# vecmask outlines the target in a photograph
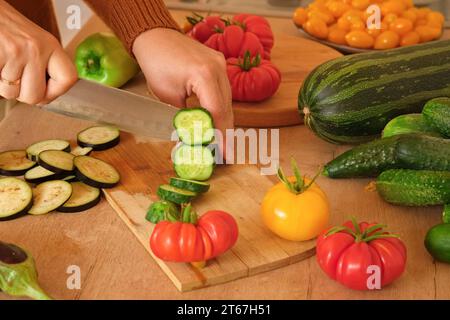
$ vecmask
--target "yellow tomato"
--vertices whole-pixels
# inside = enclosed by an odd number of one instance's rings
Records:
[[[346,41],[349,46],[357,48],[368,49],[373,47],[374,41],[373,37],[363,30],[355,30],[348,33],[347,33],[346,37]]]
[[[402,36],[409,32],[413,30],[413,23],[409,20],[405,18],[398,18],[390,24],[390,30],[391,30],[397,33],[401,36]]]
[[[389,49],[394,48],[398,46],[400,42],[400,36],[395,32],[390,30],[382,32],[377,38],[376,37],[374,48],[377,49]]]
[[[329,219],[329,205],[327,197],[316,183],[312,183],[309,188],[299,193],[289,189],[283,181],[270,188],[264,198],[261,207],[261,213],[262,219],[267,228],[280,237],[287,240],[296,241],[303,241],[310,240],[318,236],[324,230],[328,227]],[[296,180],[293,176],[287,179],[291,185],[294,185]],[[305,185],[309,184],[311,180],[304,178]]]
[[[416,27],[415,31],[419,34],[421,43],[422,42],[426,42],[434,40],[440,37],[442,30],[438,28],[434,28],[426,25],[423,26],[420,26]]]
[[[349,31],[351,27],[351,23],[345,17],[341,17],[340,19],[339,17],[337,24],[340,29],[345,31]]]
[[[413,31],[410,32],[402,36],[400,43],[400,46],[405,46],[414,45],[420,43],[420,36],[417,32]]]
[[[393,13],[389,13],[391,14],[388,14],[383,18],[383,22],[387,23],[389,25],[397,19],[399,17],[395,14]]]
[[[351,22],[351,30],[364,30],[366,28],[366,24],[361,20],[355,20]]]
[[[307,21],[307,12],[305,8],[299,7],[294,11],[293,20],[295,24],[296,25],[300,27],[301,26]]]
[[[350,22],[356,20],[361,20],[363,17],[362,12],[357,10],[352,9],[347,11],[341,16],[346,19]]]
[[[308,19],[304,26],[305,31],[312,35],[312,36],[316,37],[320,39],[326,39],[328,35],[328,28],[325,22],[320,19],[314,17],[309,19]]]
[[[331,27],[328,36],[328,40],[331,42],[342,45],[346,45],[347,44],[345,39],[346,33],[346,31],[341,29],[337,27],[333,27],[332,29]]]

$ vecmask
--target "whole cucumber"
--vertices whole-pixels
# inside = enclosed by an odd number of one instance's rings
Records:
[[[385,138],[392,136],[401,134],[414,133],[421,133],[426,135],[438,137],[442,137],[439,131],[432,125],[427,122],[422,114],[407,114],[405,115],[401,115],[389,121],[383,130],[382,137]]]
[[[415,206],[441,205],[450,203],[450,171],[444,171],[416,170],[396,169],[388,170],[379,175],[376,183],[376,187],[379,194],[384,200],[390,203],[398,205]]]
[[[443,262],[450,263],[450,223],[444,223],[443,224],[439,224],[431,228],[428,232],[425,238],[425,246],[427,250],[435,259]]]
[[[424,117],[426,121],[434,127],[444,136],[450,138],[450,98],[442,97],[444,98],[436,98],[431,100],[426,103],[424,108],[422,112]]]
[[[420,134],[403,134],[381,139],[375,140],[371,142],[358,146],[340,155],[326,165],[323,174],[331,178],[342,178],[373,177],[388,169],[405,169],[445,171],[450,170],[450,140],[428,136]]]

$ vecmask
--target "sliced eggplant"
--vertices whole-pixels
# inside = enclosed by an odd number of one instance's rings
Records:
[[[39,165],[43,167],[48,170],[58,174],[69,174],[73,173],[74,168],[73,161],[75,157],[73,154],[64,151],[54,150],[47,150],[40,153],[38,161]]]
[[[58,180],[65,179],[67,175],[68,174],[57,174],[40,166],[36,166],[25,173],[24,177],[27,182],[35,184],[39,184],[47,181],[54,180]]]
[[[41,215],[46,214],[57,209],[63,205],[71,196],[72,192],[72,185],[68,182],[60,180],[54,180],[42,183],[36,186],[33,190],[33,197],[34,201],[32,206],[28,213],[34,215]]]
[[[75,156],[86,155],[88,155],[92,152],[93,148],[91,147],[82,147],[78,146],[72,150],[71,153],[72,154]]]
[[[79,181],[96,188],[111,188],[115,186],[119,183],[120,179],[120,175],[114,167],[107,163],[101,160],[88,156],[78,156],[74,158],[75,174]]]
[[[35,161],[37,162],[38,156],[42,151],[51,150],[58,150],[63,151],[70,152],[70,144],[68,141],[56,139],[52,139],[54,140],[46,140],[38,142],[35,143],[29,146],[26,150],[27,156],[30,160]]]
[[[93,207],[99,203],[101,197],[101,193],[100,189],[92,187],[81,182],[72,182],[72,194],[70,198],[64,204],[64,205],[58,208],[57,211],[68,213],[73,213],[78,212],[85,211]]]
[[[70,175],[62,179],[61,180],[69,182],[76,182],[77,180],[76,176],[74,175]]]
[[[31,207],[33,202],[33,197],[32,190],[28,184],[22,180],[15,178],[2,178],[0,181],[0,221],[5,220],[9,220],[26,214]]]
[[[28,159],[24,150],[16,150],[12,151],[8,151],[0,153],[0,175],[9,176],[19,176],[23,175],[30,169],[36,165],[35,162]]]
[[[94,126],[81,131],[77,136],[77,142],[79,146],[84,147],[91,147],[95,151],[100,151],[109,149],[119,144],[120,140],[120,132],[117,128],[110,126]]]

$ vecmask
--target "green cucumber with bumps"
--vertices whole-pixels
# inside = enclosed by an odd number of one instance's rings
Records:
[[[376,184],[376,188],[380,196],[387,202],[398,205],[415,206],[420,206],[443,205],[450,203],[450,172],[446,171],[414,170],[398,169],[384,171],[378,178]]]
[[[356,147],[340,155],[326,165],[323,174],[331,178],[344,178],[373,177],[388,169],[404,169],[427,170],[450,171],[450,140],[444,139],[418,134],[403,134],[373,141]]]
[[[450,98],[443,97],[439,98],[433,99],[427,102],[422,112],[425,120],[437,130],[445,137],[450,138]]]
[[[421,133],[426,135],[438,137],[442,137],[439,131],[432,125],[427,122],[422,114],[408,114],[406,115],[401,115],[391,120],[385,127],[382,133],[382,137],[385,138],[401,134],[414,133]]]

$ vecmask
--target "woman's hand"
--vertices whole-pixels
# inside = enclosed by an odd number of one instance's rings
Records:
[[[12,7],[4,1],[0,0],[0,96],[9,99],[14,99],[29,104],[46,104],[64,93],[73,85],[77,78],[77,74],[74,66],[55,37],[39,27],[20,14]],[[47,73],[50,78],[47,80]]]
[[[230,86],[226,71],[226,63],[222,54],[207,47],[174,30],[169,29],[157,28],[145,32],[137,37],[133,45],[133,52],[147,80],[148,85],[152,92],[163,101],[178,107],[186,107],[186,98],[195,92],[200,102],[201,106],[209,110],[213,116],[216,128],[222,131],[225,141],[225,129],[233,127],[232,99]]]

